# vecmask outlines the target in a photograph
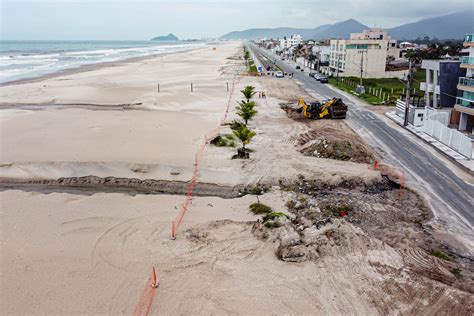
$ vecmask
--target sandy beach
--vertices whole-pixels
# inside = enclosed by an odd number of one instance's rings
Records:
[[[7,315],[43,314],[77,315],[82,314],[131,315],[136,308],[151,271],[155,266],[160,283],[154,296],[150,314],[242,314],[247,315],[304,314],[359,315],[448,313],[461,315],[473,313],[472,282],[458,280],[450,271],[458,266],[430,255],[429,248],[441,244],[421,229],[419,223],[431,217],[420,196],[408,189],[401,193],[376,170],[369,168],[375,154],[344,121],[306,121],[292,119],[279,106],[303,95],[297,84],[289,80],[248,76],[242,56],[242,43],[230,42],[185,52],[129,61],[0,87],[0,193],[2,224],[2,254],[1,311]],[[240,90],[249,84],[267,93],[267,98],[256,98],[258,114],[248,125],[258,133],[248,146],[251,158],[247,160],[231,159],[237,149],[206,144],[198,167],[198,183],[176,240],[170,240],[171,224],[182,208],[188,184],[195,169],[195,156],[205,137],[220,126],[220,134],[232,133],[229,126],[220,124],[230,99],[230,111],[224,124],[236,119],[235,107],[241,98]],[[249,205],[258,199],[276,211],[286,213],[290,219],[282,228],[270,229],[261,224],[261,216],[249,213]],[[331,146],[342,140],[361,156],[351,160],[338,160],[320,153],[320,144]],[[354,220],[341,217],[329,204],[345,207],[349,201],[354,208]],[[334,216],[321,227],[312,223],[325,216]],[[258,197],[247,192],[257,186],[266,192]]]

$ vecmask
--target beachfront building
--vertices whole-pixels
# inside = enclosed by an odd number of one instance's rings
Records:
[[[292,35],[289,37],[285,37],[282,39],[280,39],[280,49],[282,50],[292,48],[290,47],[295,46],[303,43],[303,37],[300,35]]]
[[[386,71],[386,66],[389,58],[395,60],[401,57],[400,49],[397,46],[397,41],[390,38],[386,31],[378,28],[372,28],[359,33],[350,33],[350,39],[344,39],[340,40],[334,39],[330,41],[330,59],[327,74],[335,76],[353,76],[360,77],[362,67],[362,74],[364,78],[378,78],[403,76],[407,71]]]
[[[456,60],[423,60],[422,63],[421,68],[426,70],[426,81],[420,83],[420,90],[424,91],[425,105],[433,108],[446,107],[454,107],[456,100],[458,79],[466,74],[466,70],[460,67],[461,62]]]
[[[464,41],[464,45],[469,51],[469,56],[465,56],[461,57],[461,62],[460,66],[466,70],[466,75],[459,78],[457,87],[458,89],[458,96],[456,101],[455,110],[460,112],[459,129],[461,131],[467,131],[474,134],[474,34],[467,34]]]

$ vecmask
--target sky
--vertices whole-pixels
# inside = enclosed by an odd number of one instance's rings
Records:
[[[283,27],[314,28],[323,24],[334,23],[353,18],[366,25],[387,28],[431,17],[468,9],[473,10],[474,0],[301,0],[131,0],[0,0],[0,39],[15,40],[147,40],[155,36],[173,33],[180,38],[218,37],[231,31],[260,27]]]

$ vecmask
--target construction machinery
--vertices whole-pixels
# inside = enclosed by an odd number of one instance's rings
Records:
[[[321,119],[325,118],[332,119],[345,119],[348,107],[342,100],[338,98],[334,98],[320,102],[313,102],[307,103],[301,98],[300,98],[297,111],[299,113],[303,113],[304,118],[315,119]]]

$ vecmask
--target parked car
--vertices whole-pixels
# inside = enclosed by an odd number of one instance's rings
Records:
[[[282,71],[278,71],[276,72],[275,73],[275,77],[280,78],[284,78],[284,75]]]
[[[314,78],[316,74],[314,73],[309,73],[309,77],[313,77]]]
[[[328,77],[322,76],[321,76],[319,80],[321,83],[328,83]]]
[[[315,74],[314,77],[315,80],[320,81],[321,77],[321,75],[319,74]]]
[[[298,70],[302,68],[298,65],[294,68]]]

